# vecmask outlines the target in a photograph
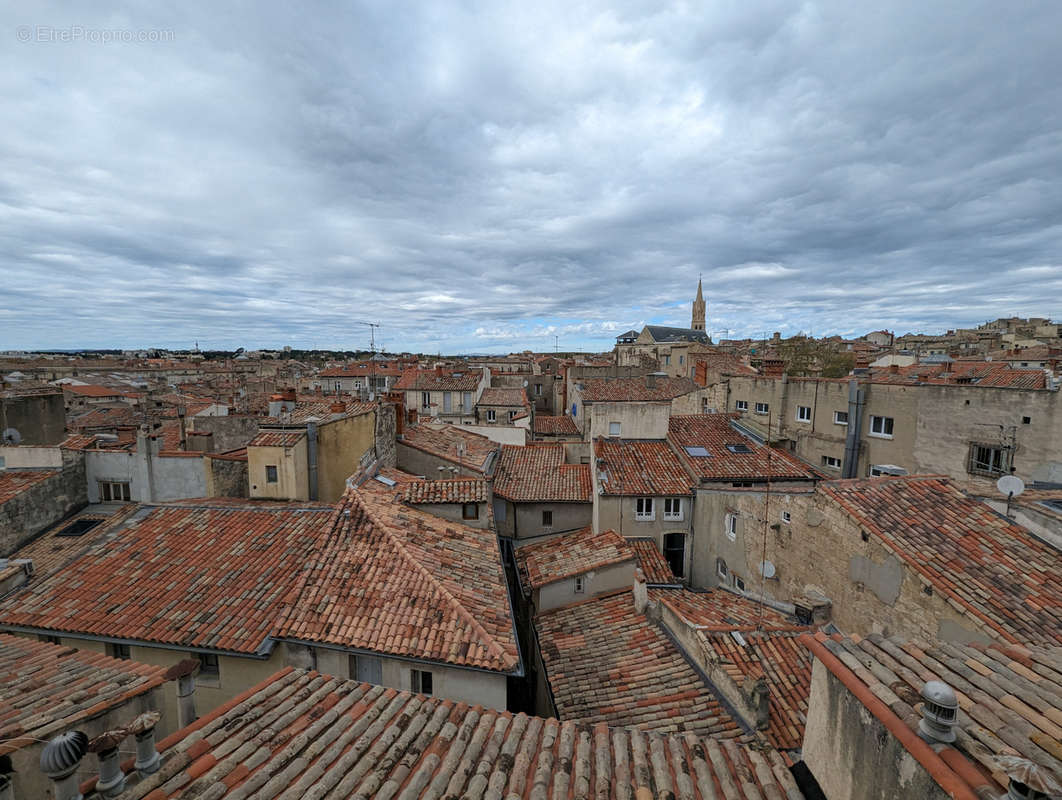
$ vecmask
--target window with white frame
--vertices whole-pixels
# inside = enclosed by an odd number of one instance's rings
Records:
[[[894,419],[890,417],[872,415],[870,418],[870,431],[868,435],[883,438],[893,438]]]
[[[609,437],[619,437],[621,434],[621,423],[617,421],[609,422]]]
[[[742,400],[736,400],[735,403],[735,409],[738,411],[748,411],[748,401]]]
[[[663,357],[665,366],[670,366],[670,355],[666,353]]]
[[[841,459],[830,456],[822,456],[822,465],[828,468],[840,470],[842,464]]]
[[[782,511],[780,516],[783,523],[787,524],[791,523],[791,512],[787,511]]]
[[[585,592],[585,576],[579,576],[574,579],[574,593],[580,594]]]
[[[431,403],[431,399],[430,392],[422,392],[422,408],[426,409],[430,407]]]
[[[486,418],[488,422],[496,422],[496,411],[493,409],[488,409],[486,412]]]
[[[515,410],[511,410],[508,412],[509,420],[509,421],[513,421],[515,417],[516,417],[518,412]]]
[[[717,575],[721,578],[725,580],[728,576],[728,568],[725,560],[721,558],[717,558],[716,563],[717,571]]]
[[[129,482],[103,481],[99,481],[99,493],[101,502],[120,501],[129,501],[131,498],[130,486]]]
[[[341,393],[342,389],[342,383],[339,381],[335,381],[334,384],[334,390],[336,394]]]
[[[767,415],[769,412],[769,404],[762,402],[756,402],[754,409],[756,414],[763,415]]]
[[[730,512],[726,514],[725,521],[725,534],[730,541],[736,541],[737,525],[738,516],[736,512]]]
[[[805,406],[797,406],[796,419],[801,422],[812,422],[812,411],[811,407]]]
[[[663,516],[664,520],[679,521],[683,519],[682,497],[670,497],[664,499],[664,507]]]
[[[645,521],[654,519],[653,497],[640,497],[636,498],[635,509],[635,516],[637,520]]]
[[[834,424],[848,426],[848,411],[834,411]]]

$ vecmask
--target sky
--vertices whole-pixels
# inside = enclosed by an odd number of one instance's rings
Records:
[[[895,1],[891,2],[586,2],[110,3],[1,1],[0,34],[0,349],[104,347],[368,347],[371,321],[377,348],[447,353],[610,349],[617,334],[649,323],[688,326],[697,280],[702,275],[713,339],[805,332],[854,336],[879,328],[933,333],[1009,315],[1062,317],[1062,2]]]

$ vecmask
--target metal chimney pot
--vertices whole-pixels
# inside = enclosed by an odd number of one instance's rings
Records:
[[[41,751],[40,763],[41,770],[55,783],[54,800],[82,800],[76,773],[87,748],[88,738],[82,731],[69,731],[52,738]]]
[[[88,751],[96,753],[99,763],[100,772],[95,789],[105,798],[115,798],[123,792],[125,785],[125,775],[120,766],[118,747],[127,736],[127,732],[123,729],[104,732],[87,743]]]
[[[922,718],[919,724],[919,736],[928,742],[952,743],[956,737],[954,729],[957,719],[958,702],[954,691],[945,683],[938,681],[928,681],[920,692],[923,700]]]
[[[155,727],[161,716],[158,711],[144,713],[137,717],[129,727],[128,731],[135,736],[137,753],[134,765],[142,779],[159,770],[160,760],[155,741]]]

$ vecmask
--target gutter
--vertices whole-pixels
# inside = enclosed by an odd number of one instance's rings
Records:
[[[112,637],[54,629],[0,623],[0,630],[23,633],[113,644],[121,644],[191,653],[202,653],[215,654],[259,660],[267,660],[272,653],[276,640],[267,637],[254,653],[188,645],[181,645],[137,639]]]

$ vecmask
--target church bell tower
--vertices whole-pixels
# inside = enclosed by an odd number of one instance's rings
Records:
[[[701,280],[699,278],[696,298],[694,300],[692,306],[692,318],[691,329],[703,332],[706,328],[706,303],[703,296]]]

